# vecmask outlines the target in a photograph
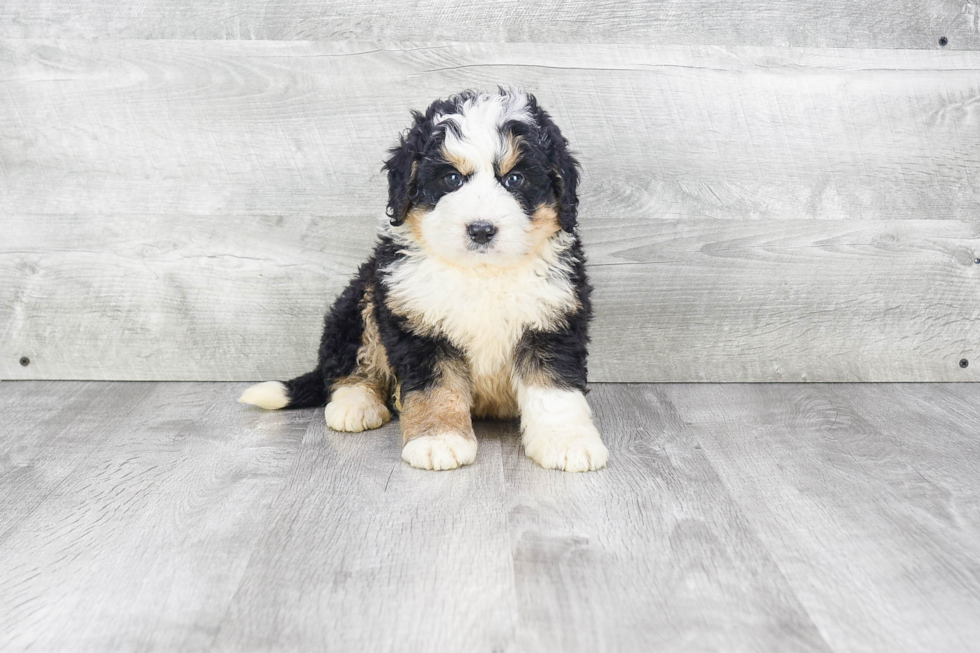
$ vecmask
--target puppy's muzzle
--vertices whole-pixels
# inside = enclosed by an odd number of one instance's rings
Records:
[[[498,231],[496,227],[492,223],[484,221],[477,221],[467,225],[467,232],[471,240],[476,243],[482,245],[489,243]]]

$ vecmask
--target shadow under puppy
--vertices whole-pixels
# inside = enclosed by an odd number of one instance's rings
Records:
[[[353,433],[382,426],[399,410],[404,443],[402,458],[416,468],[443,470],[473,463],[478,448],[471,417],[520,418],[525,453],[542,467],[573,471],[594,470],[605,466],[608,456],[585,400],[590,292],[581,245],[576,232],[578,166],[557,126],[532,96],[514,89],[493,93],[466,92],[431,104],[424,114],[413,112],[414,122],[384,164],[389,184],[389,220],[373,253],[327,314],[316,370],[287,382],[264,382],[246,390],[239,401],[268,409],[323,406],[328,427]]]

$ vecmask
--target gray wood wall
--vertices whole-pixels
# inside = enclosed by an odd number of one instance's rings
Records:
[[[535,93],[554,115],[583,161],[582,226],[597,292],[591,371],[592,381],[975,381],[980,369],[980,6],[975,0],[901,0],[897,3],[699,0],[642,2],[443,2],[177,1],[7,0],[0,4],[0,378],[243,380],[289,377],[312,366],[323,312],[371,247],[386,200],[380,161],[414,108],[464,88],[517,84]]]

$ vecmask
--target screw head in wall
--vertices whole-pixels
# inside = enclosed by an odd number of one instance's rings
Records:
[[[26,367],[31,363],[30,359],[26,356],[22,356],[19,360],[20,365]]]
[[[959,366],[962,368],[967,368],[969,364],[968,360],[964,358],[959,361]]]
[[[939,38],[939,44],[944,47],[948,44],[948,40],[947,37],[943,36]]]

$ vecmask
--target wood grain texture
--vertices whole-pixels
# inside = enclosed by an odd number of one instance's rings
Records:
[[[134,5],[113,3],[106,0],[8,0],[0,6],[0,37],[17,38],[265,39],[270,40],[426,40],[585,43],[642,43],[841,47],[918,48],[938,47],[939,36],[948,36],[948,48],[980,48],[980,7],[972,0],[906,0],[878,4],[847,0],[808,2],[804,0],[750,0],[734,3],[723,0],[626,0],[622,2],[574,0],[506,0],[483,3],[427,0],[386,2],[383,6],[362,0],[343,0],[326,5],[308,0],[223,0],[204,3],[151,0]]]
[[[609,220],[584,227],[597,303],[589,372],[592,381],[679,381],[976,380],[980,366],[959,367],[958,360],[976,356],[978,273],[971,252],[980,250],[978,223],[947,220],[844,221],[812,220]],[[12,307],[0,344],[0,378],[179,379],[286,379],[313,367],[324,312],[370,248],[375,232],[368,224],[356,229],[341,220],[313,217],[201,220],[193,216],[149,217],[22,216],[13,220],[13,254],[0,254],[0,276],[13,281],[0,289],[0,303]],[[25,354],[33,361],[26,369],[17,362]]]
[[[976,348],[980,152],[973,136],[980,131],[980,53],[596,45],[474,44],[360,45],[353,43],[27,41],[0,44],[0,132],[0,210],[5,227],[0,249],[0,378],[233,379],[283,378],[311,366],[322,313],[368,251],[386,198],[380,163],[411,108],[465,87],[514,82],[536,91],[561,125],[583,160],[582,226],[598,291],[591,378],[596,381],[975,380],[977,366],[962,370],[955,363]],[[26,369],[16,363],[25,354],[34,362]]]
[[[977,133],[980,53],[703,47],[428,44],[378,46],[351,43],[150,42],[26,41],[0,44],[0,111],[10,118],[0,125],[3,193],[0,209],[9,214],[285,215],[382,216],[386,193],[379,165],[409,119],[408,111],[465,88],[515,83],[535,92],[554,115],[583,161],[582,203],[585,220],[613,216],[654,218],[794,218],[973,219],[980,205],[980,157],[971,134]]]
[[[164,384],[9,382],[0,384],[0,414],[10,417],[11,430],[1,431],[3,481],[0,485],[0,646],[5,651],[175,650],[488,651],[972,651],[980,631],[980,449],[975,442],[980,384],[597,385],[588,397],[611,454],[609,467],[593,474],[568,474],[540,469],[522,455],[515,422],[479,422],[480,449],[475,465],[453,472],[422,472],[400,462],[397,424],[359,435],[326,431],[321,410],[265,412],[233,403],[241,385],[206,383]]]
[[[13,494],[0,495],[4,523],[12,529],[0,542],[0,556],[4,561],[0,590],[0,646],[5,650],[203,650],[208,647],[256,541],[270,515],[270,499],[291,464],[310,415],[296,412],[270,414],[258,420],[234,403],[229,386],[196,384],[95,386],[99,395],[82,402],[93,386],[65,392],[65,384],[43,387],[6,384],[0,390],[4,408],[19,406],[21,396],[33,402],[32,395],[67,395],[64,408],[50,412],[34,411],[35,422],[18,434],[16,448],[27,450],[32,479]],[[47,424],[49,419],[59,419],[64,426]],[[25,500],[33,505],[28,513],[22,509]]]
[[[8,384],[3,387],[3,427],[0,431],[0,504],[4,506],[0,529],[0,545],[25,524],[25,520],[49,497],[56,496],[62,484],[102,446],[103,439],[121,429],[131,428],[148,416],[137,409],[150,390],[149,384],[111,386],[106,384],[49,382],[44,384]]]
[[[562,474],[529,466],[514,435],[504,441],[504,480],[510,500],[510,529],[520,620],[517,651],[830,651],[828,647],[698,445],[677,416],[649,399],[651,392],[643,386],[598,385],[589,396],[598,427],[611,452],[608,471],[591,474]]]
[[[980,316],[980,267],[973,262],[973,252],[980,251],[980,223],[973,221],[737,221],[701,220],[637,224],[612,220],[601,228],[606,240],[591,247],[597,302],[597,325],[590,367],[594,380],[667,379],[671,381],[896,381],[900,380],[977,381],[977,367],[960,368],[959,359],[975,357]]]
[[[401,460],[401,436],[397,422],[367,433],[337,433],[327,429],[318,410],[287,484],[273,506],[276,516],[253,555],[213,645],[216,651],[321,649],[324,645],[337,650],[408,651],[505,650],[516,626],[514,572],[510,557],[504,489],[501,479],[499,442],[482,440],[475,464],[453,472],[428,472],[411,468]]]
[[[975,489],[980,481],[980,466],[953,459],[969,460],[976,447],[964,449],[959,440],[971,438],[977,422],[969,408],[979,399],[977,385],[965,390],[969,400],[950,395],[946,388],[915,385],[804,386],[788,385],[668,386],[666,400],[682,418],[690,435],[698,440],[735,501],[740,504],[781,571],[830,646],[836,650],[862,650],[855,642],[867,642],[868,650],[925,651],[972,651],[980,633],[980,566],[977,562],[978,518]],[[942,416],[926,402],[938,395],[959,411]],[[836,600],[825,600],[831,587]]]

